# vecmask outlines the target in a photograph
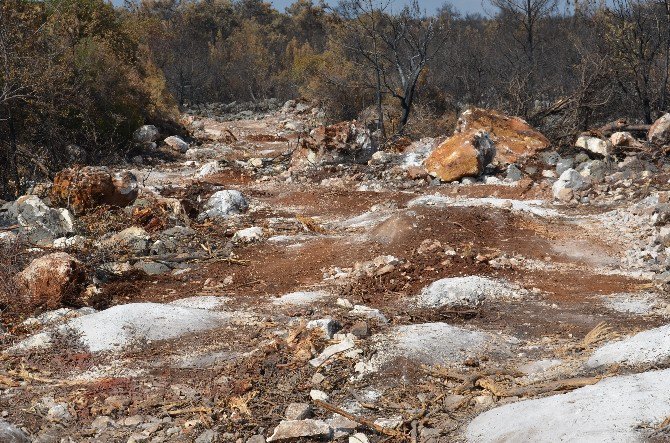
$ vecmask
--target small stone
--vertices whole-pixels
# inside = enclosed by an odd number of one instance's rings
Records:
[[[243,229],[236,232],[233,237],[233,241],[243,243],[253,243],[261,241],[263,238],[263,229],[259,227],[251,227],[249,228]]]
[[[111,417],[107,416],[98,416],[91,424],[91,429],[99,430],[103,430],[109,427],[114,425],[114,421]]]
[[[349,443],[369,443],[369,439],[368,438],[365,434],[361,433],[357,433],[349,437]]]
[[[358,423],[344,417],[338,414],[334,414],[332,418],[325,421],[333,430],[333,438],[337,439],[345,437],[354,432],[355,432],[359,425]]]
[[[249,166],[250,166],[254,168],[261,168],[263,165],[263,159],[261,158],[253,158],[248,161]]]
[[[62,403],[60,404],[55,404],[49,408],[46,417],[48,421],[58,423],[63,423],[68,422],[73,418],[69,412],[66,404]]]
[[[368,337],[369,333],[369,331],[368,324],[364,321],[359,321],[355,323],[354,323],[350,329],[350,333],[357,337],[357,338],[362,339]]]
[[[402,417],[395,417],[393,418],[382,418],[375,420],[374,424],[383,428],[388,429],[395,429],[400,426],[403,422],[403,421]]]
[[[169,436],[175,435],[180,433],[181,432],[181,428],[177,427],[171,427],[166,430],[166,435]]]
[[[105,405],[104,409],[107,413],[117,411],[121,411],[126,409],[130,403],[130,401],[127,397],[117,396],[110,396],[105,399],[104,404]]]
[[[328,394],[322,391],[318,390],[311,390],[310,393],[310,397],[314,400],[318,400],[326,402],[329,398]]]
[[[216,437],[216,433],[212,430],[206,430],[200,434],[195,440],[195,443],[212,443],[214,442]]]
[[[324,381],[325,380],[325,376],[322,374],[317,372],[312,376],[311,381],[313,385],[318,385]]]
[[[123,426],[134,427],[144,422],[144,418],[142,416],[138,415],[134,415],[123,419],[120,422]]]
[[[515,182],[521,180],[523,176],[522,171],[515,165],[511,164],[507,167],[506,174],[506,178],[508,181]]]
[[[189,148],[189,144],[179,137],[177,136],[170,136],[164,140],[164,143],[172,149],[181,153],[186,153]]]
[[[266,440],[264,436],[262,435],[254,435],[248,439],[246,443],[266,443]]]
[[[563,202],[567,202],[571,201],[574,195],[574,191],[572,189],[564,188],[560,188],[555,194],[555,198],[560,201]]]
[[[336,302],[337,305],[344,308],[348,309],[352,309],[354,306],[349,300],[341,298],[338,298]]]
[[[272,436],[266,440],[269,442],[289,440],[303,437],[322,438],[330,438],[332,434],[332,429],[328,424],[321,420],[317,420],[307,419],[309,420],[291,421],[283,421],[276,427]]]
[[[323,319],[313,320],[307,323],[307,329],[320,329],[326,339],[331,339],[335,333],[341,329],[341,325],[336,321],[330,318],[325,318]]]
[[[559,176],[569,169],[573,168],[574,164],[574,159],[569,157],[567,158],[561,158],[556,165],[556,172]]]
[[[386,323],[388,322],[387,318],[377,309],[368,307],[363,305],[355,305],[353,310],[349,311],[349,315],[354,316],[364,317],[372,319],[376,319],[381,322]]]
[[[285,414],[285,418],[288,420],[301,420],[309,418],[312,414],[312,408],[309,404],[303,403],[290,403],[286,409]]]

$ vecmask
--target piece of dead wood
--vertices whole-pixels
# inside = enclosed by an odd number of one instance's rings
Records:
[[[204,407],[194,407],[190,408],[178,409],[165,412],[171,416],[176,416],[188,414],[202,413],[206,414],[210,414],[214,411],[210,408]]]
[[[651,125],[645,124],[629,124],[624,120],[620,120],[608,123],[595,130],[605,136],[611,135],[615,132],[642,132],[647,133],[651,127]]]
[[[462,383],[453,390],[457,394],[461,394],[476,388],[479,380],[486,377],[495,376],[503,376],[515,378],[522,377],[524,374],[518,371],[513,370],[495,369],[482,371],[472,374],[464,374],[444,368],[438,368],[424,367],[425,370],[434,376],[449,380],[453,380]]]
[[[599,377],[581,377],[552,381],[527,386],[511,388],[506,388],[501,386],[489,377],[484,377],[477,380],[476,385],[489,391],[497,397],[521,397],[534,396],[551,392],[562,392],[569,391],[586,386],[595,384],[602,379]]]
[[[240,265],[247,266],[250,261],[234,259],[226,256],[218,256],[214,254],[210,256],[197,254],[185,256],[180,256],[176,254],[166,254],[162,255],[132,257],[132,261],[148,260],[157,262],[180,263],[195,261],[217,260]]]
[[[306,228],[310,231],[315,232],[321,234],[328,234],[328,231],[322,227],[319,223],[314,220],[313,218],[299,215],[296,215],[296,219]]]
[[[340,415],[346,418],[370,429],[380,434],[401,439],[406,440],[407,436],[399,431],[384,428],[364,418],[356,416],[342,409],[335,406],[319,400],[314,400],[314,404],[326,410]]]
[[[0,231],[9,231],[20,228],[20,225],[16,224],[18,225],[13,225],[5,227],[0,227]]]

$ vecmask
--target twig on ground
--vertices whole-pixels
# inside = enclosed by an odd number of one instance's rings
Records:
[[[363,426],[375,431],[380,434],[392,437],[407,439],[406,435],[398,431],[384,428],[364,418],[353,415],[342,409],[330,404],[324,402],[320,400],[314,400],[314,404],[326,410],[340,415]]]

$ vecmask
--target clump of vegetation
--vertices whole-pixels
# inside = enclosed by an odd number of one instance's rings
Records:
[[[119,158],[130,145],[133,131],[142,123],[168,121],[176,116],[176,108],[168,91],[161,71],[151,61],[150,50],[146,42],[146,29],[138,18],[118,10],[103,0],[49,0],[43,1],[7,0],[0,3],[0,196],[16,195],[24,189],[28,181],[37,176],[48,176],[70,162],[94,162]]]

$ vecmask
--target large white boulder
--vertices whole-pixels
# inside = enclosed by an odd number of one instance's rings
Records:
[[[628,365],[651,364],[661,364],[670,360],[670,325],[665,325],[660,327],[645,331],[619,341],[608,343],[600,347],[596,350],[586,364],[591,367],[597,367],[617,364]]]
[[[466,276],[441,279],[434,282],[424,289],[418,297],[419,306],[428,307],[457,306],[476,306],[482,303],[485,299],[500,298],[513,298],[519,295],[523,291],[504,281],[500,281],[486,277],[474,276]]]
[[[670,370],[665,370],[605,379],[594,385],[584,387],[569,393],[514,403],[495,408],[476,417],[468,426],[466,432],[467,441],[475,443],[520,442],[550,443],[557,442],[595,442],[622,443],[645,441],[648,433],[670,416]]]
[[[73,334],[78,337],[82,345],[91,352],[100,352],[105,351],[120,352],[132,346],[155,341],[173,339],[186,334],[213,329],[224,324],[230,317],[229,313],[154,303],[132,303],[113,307],[106,310],[72,319],[57,328],[31,336],[13,348],[17,351],[50,346],[54,337],[59,334]]]

